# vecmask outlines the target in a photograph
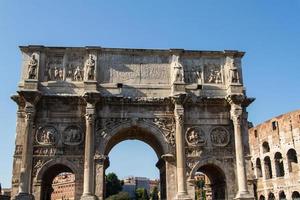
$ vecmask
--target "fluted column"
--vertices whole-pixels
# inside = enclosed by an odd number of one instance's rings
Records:
[[[245,165],[244,150],[243,145],[242,124],[242,118],[243,110],[241,105],[240,104],[232,103],[231,106],[231,118],[233,122],[234,128],[235,146],[236,166],[238,187],[238,191],[235,199],[253,199],[248,190],[247,183],[247,179]]]
[[[184,136],[184,110],[183,105],[177,102],[175,102],[175,107],[174,112],[175,116],[176,130],[175,136],[176,140],[176,160],[177,180],[177,192],[176,199],[190,199],[187,192],[186,173],[186,164],[185,166],[186,161],[185,157]]]
[[[82,199],[95,199],[94,188],[95,179],[94,174],[94,130],[95,112],[95,108],[94,104],[88,103],[87,104],[85,117],[86,121],[86,127],[85,142],[84,173],[84,177],[83,190]]]
[[[25,107],[25,127],[23,144],[22,151],[22,163],[20,173],[20,175],[19,194],[30,194],[31,175],[32,161],[32,150],[33,146],[31,139],[33,137],[32,134],[33,121],[35,113],[35,109],[34,106],[28,103]]]

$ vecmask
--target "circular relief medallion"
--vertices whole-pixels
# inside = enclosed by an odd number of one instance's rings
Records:
[[[230,141],[230,136],[228,132],[225,128],[221,127],[215,127],[217,128],[213,128],[210,133],[210,137],[211,141],[214,146],[224,146],[228,145],[228,144]]]
[[[37,130],[36,139],[37,143],[43,145],[51,145],[55,144],[58,138],[58,133],[56,129],[54,127],[50,126],[44,126],[46,127],[41,127]]]
[[[70,126],[66,128],[63,134],[63,140],[64,144],[71,145],[76,145],[80,144],[83,140],[83,136],[81,128],[80,128],[77,126]]]
[[[199,145],[204,145],[206,141],[205,136],[205,134],[203,130],[199,127],[192,127],[188,129],[186,133],[186,139],[187,143],[194,146]]]

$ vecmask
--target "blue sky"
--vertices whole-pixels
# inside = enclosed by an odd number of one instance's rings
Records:
[[[46,1],[30,0],[25,1],[11,0],[0,0],[0,60],[1,68],[0,89],[1,93],[0,98],[0,181],[4,187],[10,187],[10,183],[12,167],[12,156],[14,147],[16,116],[16,106],[9,98],[17,89],[20,73],[20,64],[21,58],[18,45],[37,44],[55,46],[92,46],[138,48],[176,48],[210,50],[236,49],[246,52],[243,62],[243,74],[248,96],[256,97],[256,101],[249,107],[249,120],[257,124],[277,115],[299,108],[300,96],[299,92],[300,80],[300,68],[299,64],[300,52],[300,0],[285,1],[279,0],[229,0],[225,1],[217,0],[192,0],[188,1],[170,0],[161,1],[157,0],[148,1],[134,0],[123,1],[79,0],[51,0]],[[134,167],[143,161],[144,176],[157,177],[158,171],[155,167],[156,157],[150,147],[140,142],[122,142],[111,151],[111,166],[109,170],[116,171],[119,176],[135,175]],[[128,152],[132,152],[130,166],[125,165],[123,159]],[[150,158],[141,160],[146,156]]]

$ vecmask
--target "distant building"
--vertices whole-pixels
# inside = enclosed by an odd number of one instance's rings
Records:
[[[57,176],[54,179],[52,184],[53,190],[51,197],[51,200],[73,200],[75,195],[75,175],[71,173],[62,173]]]
[[[1,188],[1,183],[0,186],[0,200],[10,200],[11,196],[11,188]]]
[[[160,189],[159,184],[160,183],[159,179],[151,180],[149,178],[143,177],[129,177],[122,180],[124,181],[123,190],[121,191],[128,192],[130,197],[133,198],[135,197],[135,193],[136,189],[141,188],[143,188],[147,190],[148,194],[150,194],[155,186],[159,189],[158,190]]]
[[[288,199],[300,199],[300,168],[299,164],[300,154],[300,110],[299,110],[278,116],[252,128],[249,131],[249,141],[250,145],[252,166],[254,171],[254,191],[256,199],[262,200],[271,199],[277,199],[281,200]]]

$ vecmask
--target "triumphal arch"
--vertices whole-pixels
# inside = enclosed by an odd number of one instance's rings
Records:
[[[197,51],[178,49],[161,50],[155,49],[129,49],[90,47],[63,47],[21,46],[22,58],[22,72],[18,92],[11,98],[18,104],[16,138],[12,184],[13,197],[17,199],[50,199],[51,191],[51,182],[56,175],[62,172],[71,172],[75,174],[75,199],[104,199],[105,186],[105,170],[109,165],[109,152],[119,142],[129,139],[138,139],[150,145],[156,153],[158,158],[157,167],[160,173],[161,199],[194,199],[195,172],[203,172],[210,180],[213,199],[252,199],[250,167],[249,163],[247,106],[254,100],[246,96],[243,80],[241,62],[244,53],[237,51]]]

